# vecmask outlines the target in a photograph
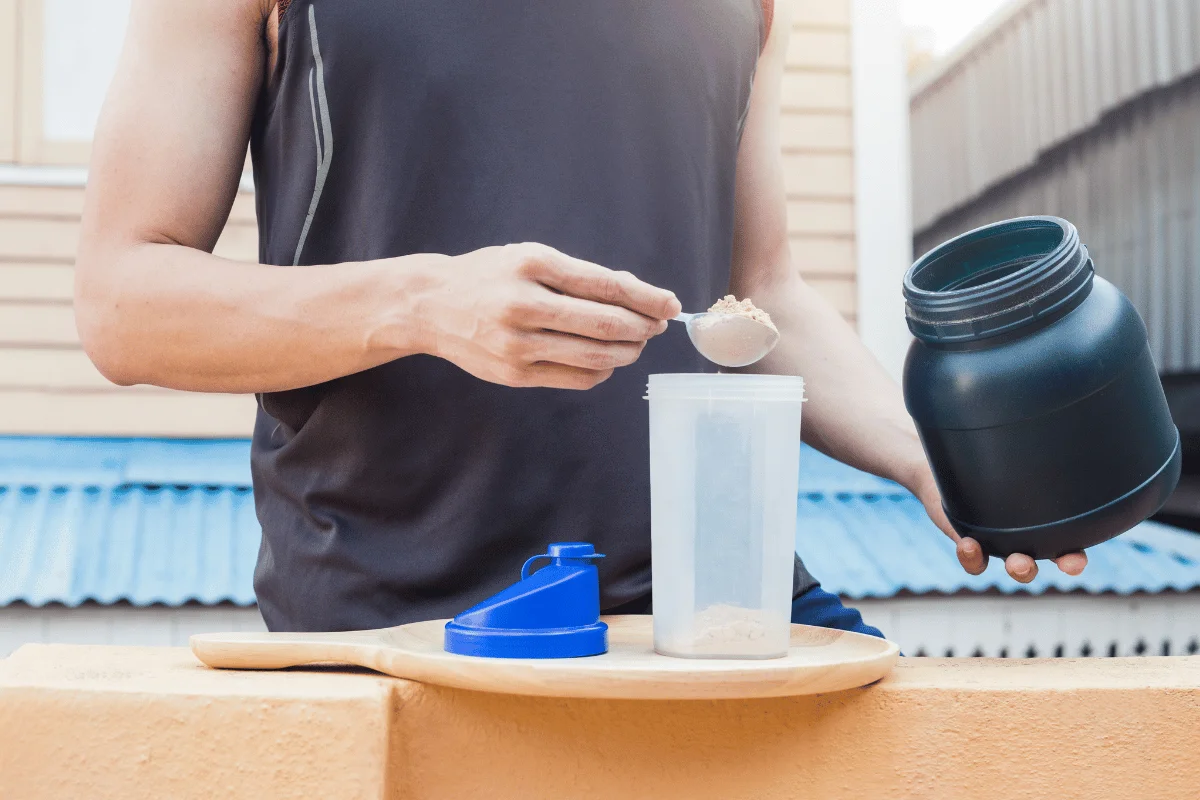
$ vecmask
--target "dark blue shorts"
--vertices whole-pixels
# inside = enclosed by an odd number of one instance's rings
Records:
[[[861,633],[881,638],[885,638],[880,630],[866,624],[857,610],[845,606],[837,596],[827,592],[818,586],[809,590],[792,602],[792,622],[796,623]]]

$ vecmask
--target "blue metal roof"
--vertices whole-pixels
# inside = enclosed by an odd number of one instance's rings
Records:
[[[178,487],[0,486],[0,583],[0,606],[19,601],[34,605],[56,602],[72,606],[91,600],[106,604],[124,601],[137,605],[233,602],[244,606],[255,603],[251,582],[260,536],[251,490],[244,487]]]
[[[187,602],[253,604],[252,575],[261,534],[251,496],[247,441],[110,440],[0,437],[0,606],[13,603],[77,605],[84,602],[180,605]],[[1071,578],[1046,565],[1032,585],[1023,588],[1006,577],[997,561],[981,576],[969,576],[959,568],[950,541],[928,521],[919,503],[899,485],[856,471],[805,447],[798,500],[797,549],[827,590],[855,598],[966,590],[1040,593],[1049,590],[1127,593],[1200,588],[1200,536],[1147,522],[1120,538],[1089,550],[1091,564],[1082,577]]]
[[[0,439],[0,606],[22,601],[35,606],[53,602],[73,606],[84,602],[181,605],[187,602],[253,604],[252,574],[261,535],[250,486],[248,441],[105,440],[4,437]]]
[[[1089,565],[1082,575],[1072,578],[1050,564],[1041,564],[1037,578],[1028,585],[1020,585],[1007,576],[999,559],[992,559],[983,575],[970,576],[958,563],[952,542],[931,523],[919,501],[896,483],[863,474],[808,448],[802,454],[796,549],[826,590],[851,598],[890,597],[905,591],[918,594],[997,590],[1005,594],[1021,593],[1040,594],[1049,590],[1128,594],[1136,592],[1187,591],[1200,587],[1200,535],[1147,521],[1121,536],[1088,550]]]
[[[0,485],[73,486],[115,486],[133,484],[168,485],[229,486],[249,487],[251,483],[249,463],[250,444],[248,440],[188,440],[69,438],[0,436]]]

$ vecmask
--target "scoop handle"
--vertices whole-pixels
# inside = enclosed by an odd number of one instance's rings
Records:
[[[681,312],[671,320],[685,323],[691,322],[699,314],[691,313]]]

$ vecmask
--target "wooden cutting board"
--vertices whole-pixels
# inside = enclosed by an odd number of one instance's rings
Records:
[[[442,649],[445,620],[422,622],[381,630],[335,633],[251,633],[205,634],[190,637],[191,650],[209,667],[235,669],[273,669],[325,663],[361,666],[403,679],[456,688],[497,693],[555,697],[624,699],[727,699],[777,697],[834,692],[863,686],[886,676],[900,653],[897,644],[870,636],[803,625],[792,625],[791,648],[787,657],[767,660],[722,660],[669,658],[652,650],[652,618],[648,616],[604,617],[609,626],[609,652],[599,656],[573,659],[531,660],[474,658],[447,653]]]

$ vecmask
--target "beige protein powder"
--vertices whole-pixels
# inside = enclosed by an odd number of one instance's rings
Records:
[[[767,312],[756,307],[752,301],[748,298],[738,301],[734,295],[727,295],[708,309],[708,313],[739,316],[755,320],[768,326],[773,330],[778,330]]]
[[[687,632],[665,643],[668,653],[698,657],[739,657],[760,658],[777,656],[780,643],[774,635],[768,635],[768,614],[761,609],[748,609],[718,603],[696,612]]]

